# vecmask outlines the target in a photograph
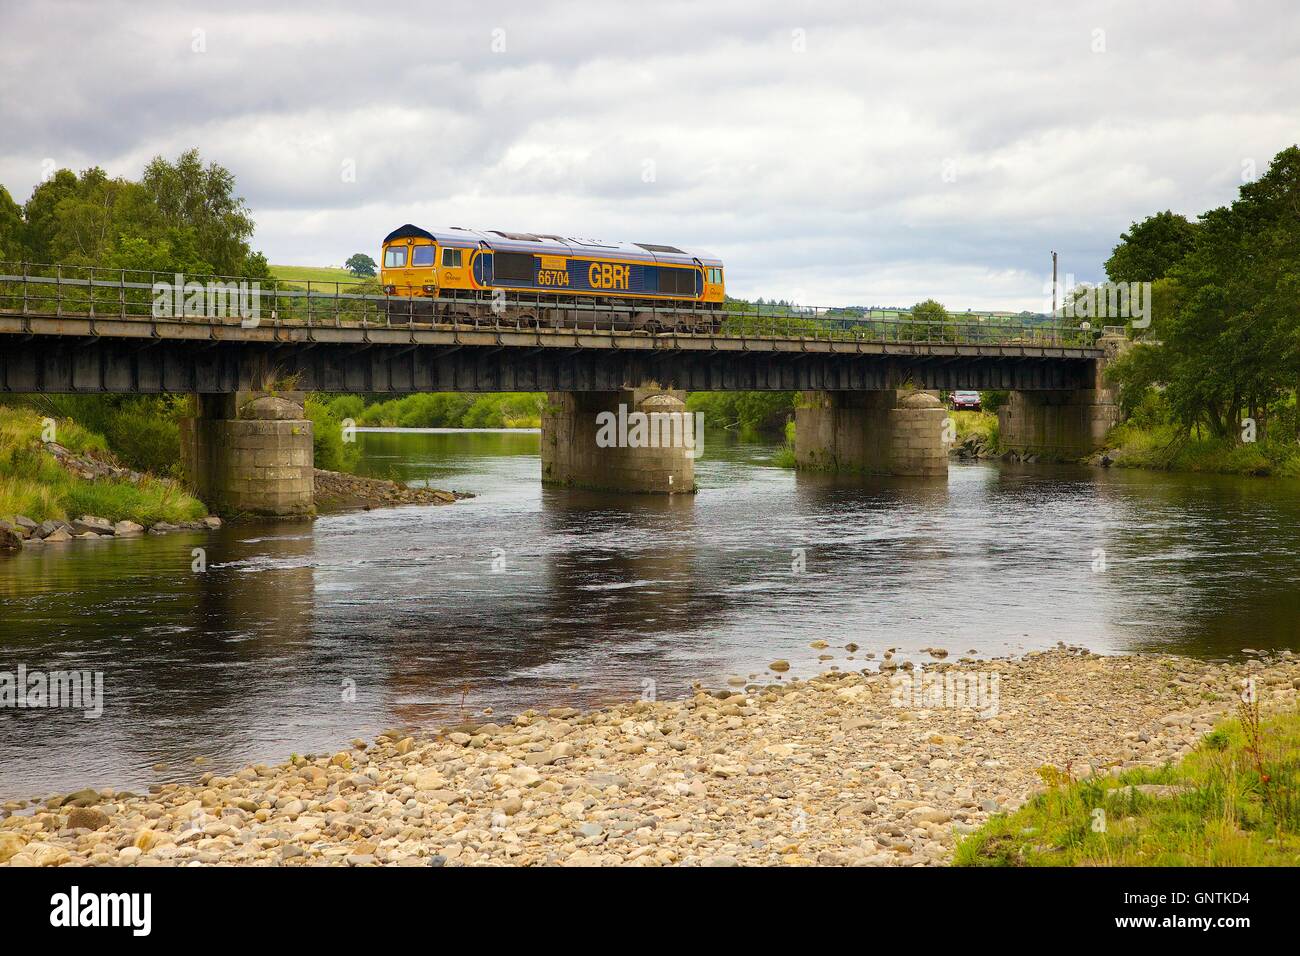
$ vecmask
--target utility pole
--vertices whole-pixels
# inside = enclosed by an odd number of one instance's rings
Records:
[[[1058,259],[1056,250],[1051,252],[1052,260],[1052,315],[1055,319],[1057,311],[1057,263]]]

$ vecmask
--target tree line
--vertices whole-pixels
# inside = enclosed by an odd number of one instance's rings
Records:
[[[110,176],[97,166],[78,173],[61,168],[38,184],[21,207],[0,183],[0,261],[54,263],[200,275],[245,276],[254,279],[271,277],[265,257],[250,246],[255,224],[243,198],[235,194],[235,175],[217,163],[204,163],[196,149],[190,149],[171,162],[159,155],[146,164],[139,181]]]
[[[1122,404],[1153,424],[1169,423],[1186,435],[1194,432],[1229,441],[1263,441],[1273,425],[1278,439],[1297,435],[1296,395],[1300,384],[1300,147],[1291,146],[1276,154],[1263,176],[1243,184],[1235,201],[1191,219],[1166,210],[1130,226],[1104,266],[1110,282],[1152,282],[1152,316],[1139,345],[1111,367],[1111,378],[1122,387]]]

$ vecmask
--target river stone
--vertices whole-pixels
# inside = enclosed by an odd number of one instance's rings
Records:
[[[94,807],[74,807],[70,812],[67,819],[67,826],[72,829],[83,828],[90,830],[96,830],[109,825],[110,821],[108,814]]]
[[[90,807],[101,802],[103,798],[99,792],[91,787],[67,794],[60,802],[60,806],[79,807]]]
[[[779,659],[769,664],[770,669],[777,672],[785,672],[790,670],[790,665],[789,660]]]
[[[24,848],[26,841],[25,837],[15,832],[0,831],[0,863],[6,862]]]
[[[110,536],[114,534],[114,526],[105,519],[89,515],[84,515],[72,522],[73,531],[77,534],[94,533],[92,534]]]
[[[141,525],[129,520],[123,520],[115,523],[113,531],[116,536],[133,536],[143,534],[145,528]]]
[[[60,526],[43,538],[47,543],[52,542],[57,543],[71,541],[73,536],[64,528]]]
[[[34,865],[39,867],[60,866],[67,862],[71,859],[71,855],[65,848],[43,843],[30,843],[25,851],[32,856]]]
[[[6,525],[7,526],[0,526],[0,551],[9,550],[18,550],[23,546],[24,536],[20,535],[18,531]]]
[[[214,515],[210,515],[201,520],[203,524],[208,530],[216,530],[220,528],[222,524],[222,522],[220,518]]]
[[[149,532],[153,534],[159,534],[171,532],[178,530],[178,526],[164,521],[158,521],[150,527]]]

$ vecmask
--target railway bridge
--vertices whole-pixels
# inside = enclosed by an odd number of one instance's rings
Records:
[[[851,310],[762,307],[728,310],[719,330],[656,333],[615,328],[598,305],[566,304],[563,321],[548,321],[542,300],[513,299],[491,320],[431,323],[411,307],[411,300],[388,297],[360,284],[202,279],[94,268],[0,263],[0,393],[188,393],[195,396],[194,415],[183,423],[182,460],[187,479],[209,506],[222,513],[300,514],[312,507],[312,428],[301,407],[307,391],[368,393],[546,391],[542,430],[543,479],[557,483],[640,492],[685,493],[694,489],[694,452],[688,442],[644,444],[601,441],[601,426],[621,415],[684,416],[684,392],[698,390],[797,390],[796,458],[800,467],[910,475],[941,475],[947,470],[945,408],[931,391],[1009,389],[1012,402],[1001,411],[1003,443],[1058,457],[1079,457],[1095,449],[1119,414],[1101,373],[1125,341],[1121,333],[979,317],[934,321],[865,319]]]

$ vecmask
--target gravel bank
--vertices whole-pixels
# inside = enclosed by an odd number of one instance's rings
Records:
[[[320,511],[331,511],[385,507],[406,504],[447,504],[473,496],[468,493],[407,486],[398,482],[318,469],[314,470],[314,502]]]
[[[192,865],[196,864],[329,865],[601,864],[670,865],[802,864],[943,865],[957,838],[1000,810],[1015,808],[1042,785],[1038,769],[1048,763],[1077,775],[1137,765],[1157,765],[1188,752],[1219,716],[1232,711],[1244,677],[1253,676],[1265,709],[1295,706],[1300,660],[1288,653],[1268,661],[1216,664],[1165,656],[1100,657],[1068,648],[1014,660],[926,665],[929,675],[997,675],[994,706],[916,709],[903,681],[916,673],[829,672],[810,680],[699,693],[689,701],[631,703],[584,715],[570,709],[520,715],[510,721],[452,728],[432,739],[418,739],[396,730],[337,754],[246,768],[229,777],[206,773],[194,785],[165,784],[146,797],[85,790],[32,808],[9,804],[0,827],[0,860],[10,865]]]

